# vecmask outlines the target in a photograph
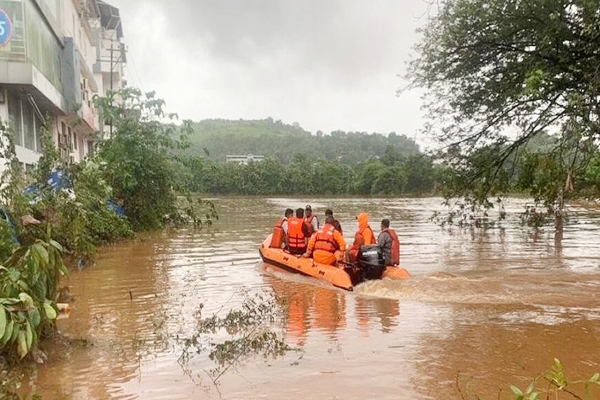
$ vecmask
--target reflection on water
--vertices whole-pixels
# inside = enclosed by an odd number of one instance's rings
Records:
[[[59,322],[59,330],[70,339],[85,339],[71,346],[54,348],[49,365],[42,366],[31,378],[26,390],[42,394],[44,399],[185,399],[208,398],[241,399],[366,399],[461,399],[455,383],[472,381],[476,391],[487,398],[497,398],[499,389],[511,383],[521,384],[549,367],[556,356],[564,361],[570,376],[589,376],[600,369],[600,270],[600,216],[575,207],[561,240],[550,230],[534,233],[516,228],[516,213],[522,209],[519,201],[508,205],[509,220],[502,227],[485,232],[473,230],[443,230],[428,221],[434,210],[440,209],[440,199],[300,199],[228,198],[216,200],[222,219],[208,232],[178,231],[153,234],[100,250],[97,265],[74,273],[68,282],[75,298],[70,319]],[[261,263],[257,249],[279,215],[288,207],[301,207],[309,203],[321,218],[326,207],[334,210],[349,239],[355,230],[355,214],[368,209],[376,231],[382,218],[390,218],[400,237],[402,263],[414,276],[408,281],[373,281],[359,286],[355,292],[347,292]],[[215,366],[204,353],[196,356],[183,368],[178,360],[181,348],[173,338],[187,336],[196,321],[196,312],[203,305],[203,316],[240,307],[247,294],[272,291],[281,301],[286,320],[280,328],[289,344],[302,350],[274,359],[254,358],[223,376],[217,389],[206,372]]]

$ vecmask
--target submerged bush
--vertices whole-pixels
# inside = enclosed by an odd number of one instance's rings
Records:
[[[229,370],[242,364],[251,357],[260,356],[264,358],[276,358],[296,349],[290,347],[278,333],[273,330],[273,326],[279,326],[285,320],[287,313],[283,312],[277,298],[273,294],[266,293],[253,296],[247,295],[240,309],[231,310],[224,317],[216,314],[206,318],[202,318],[202,305],[196,313],[197,323],[191,332],[185,337],[177,336],[177,343],[183,346],[179,361],[185,369],[195,354],[207,354],[209,359],[215,362],[216,367],[206,372],[214,384],[218,385],[219,379]]]

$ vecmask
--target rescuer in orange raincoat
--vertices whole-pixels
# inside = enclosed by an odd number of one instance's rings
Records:
[[[337,261],[341,261],[345,250],[346,246],[343,236],[335,228],[333,224],[334,218],[331,216],[327,216],[325,225],[315,234],[310,238],[307,250],[303,257],[310,258],[312,255],[315,262],[331,265],[335,265]]]
[[[358,214],[356,218],[358,222],[358,230],[355,235],[355,239],[353,244],[349,251],[349,261],[353,261],[357,259],[359,250],[361,245],[367,245],[376,244],[375,236],[369,224],[368,218],[368,214],[365,212]]]

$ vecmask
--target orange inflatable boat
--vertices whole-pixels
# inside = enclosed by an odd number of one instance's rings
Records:
[[[359,254],[359,259],[356,265],[349,265],[344,268],[317,263],[312,259],[294,255],[278,247],[272,247],[272,235],[269,235],[260,247],[259,252],[264,262],[286,270],[328,282],[337,287],[347,290],[353,290],[353,287],[367,280],[387,278],[397,280],[407,279],[411,276],[406,269],[399,267],[384,267],[383,258],[379,246],[375,245],[361,247]]]

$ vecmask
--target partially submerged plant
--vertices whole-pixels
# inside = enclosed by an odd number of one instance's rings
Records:
[[[240,310],[230,310],[223,318],[215,314],[207,318],[202,318],[202,305],[197,312],[197,323],[191,335],[187,337],[178,337],[177,341],[184,346],[179,360],[180,364],[185,368],[194,354],[205,354],[217,364],[216,368],[209,370],[208,375],[216,386],[220,378],[230,369],[240,365],[250,357],[259,356],[266,358],[275,358],[295,349],[286,344],[277,332],[273,330],[275,326],[279,326],[285,316],[273,295],[264,294],[246,297]],[[225,333],[228,339],[220,341],[214,340]]]

